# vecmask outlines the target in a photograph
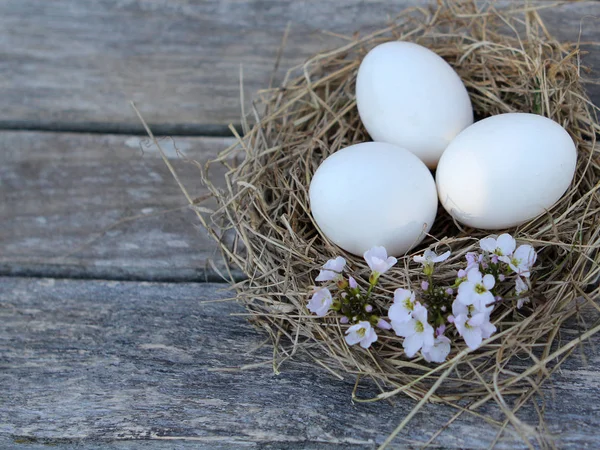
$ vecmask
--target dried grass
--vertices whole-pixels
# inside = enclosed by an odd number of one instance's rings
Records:
[[[564,323],[577,317],[585,307],[597,310],[600,236],[600,149],[595,145],[599,129],[596,110],[582,88],[579,47],[559,42],[547,32],[535,6],[497,10],[491,5],[479,10],[472,2],[444,1],[432,10],[408,9],[388,27],[363,38],[353,39],[341,48],[315,56],[304,65],[289,72],[281,87],[260,91],[254,113],[255,126],[243,124],[245,135],[205,167],[220,164],[226,165],[225,189],[218,188],[205,172],[205,181],[219,205],[215,211],[196,207],[199,218],[220,245],[227,260],[248,277],[234,286],[239,300],[249,309],[253,321],[270,334],[275,345],[274,370],[300,350],[309,354],[315,362],[340,378],[345,374],[372,378],[382,391],[375,399],[352,398],[356,401],[375,401],[403,394],[419,402],[411,414],[399,425],[386,444],[399,432],[426,401],[445,403],[457,407],[459,415],[467,411],[476,414],[478,407],[493,399],[505,414],[506,421],[497,423],[501,433],[510,422],[529,445],[553,446],[544,430],[523,424],[515,414],[579,344],[600,330],[598,323],[586,324],[582,332],[564,343],[559,332]],[[369,352],[344,343],[344,327],[334,315],[324,320],[310,315],[305,306],[319,266],[332,257],[342,254],[365,284],[369,273],[364,261],[333,246],[320,232],[311,218],[308,200],[308,186],[313,173],[326,157],[348,145],[369,140],[358,116],[354,95],[355,76],[362,57],[376,44],[393,39],[412,41],[433,49],[453,66],[468,87],[477,118],[508,112],[531,112],[548,117],[565,127],[576,142],[579,151],[576,176],[568,193],[547,213],[512,231],[518,239],[532,243],[539,252],[533,304],[517,311],[509,301],[496,309],[492,318],[499,331],[474,353],[457,341],[446,364],[435,366],[418,359],[408,360],[403,353],[400,340],[391,333],[384,334]],[[412,254],[402,257],[394,270],[383,275],[376,305],[383,312],[396,288],[415,284],[421,272],[410,257],[430,246],[453,250],[452,258],[442,266],[442,277],[452,283],[467,251],[473,250],[478,239],[490,233],[474,229],[461,229],[441,207],[430,236]]]

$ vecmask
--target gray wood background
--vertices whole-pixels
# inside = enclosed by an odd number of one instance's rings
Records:
[[[57,0],[1,0],[0,5],[0,261],[0,444],[1,448],[45,448],[49,443],[60,447],[171,448],[376,448],[414,405],[410,400],[364,405],[349,402],[354,379],[341,381],[309,365],[304,357],[284,365],[282,374],[275,377],[268,363],[272,350],[247,322],[233,302],[201,302],[226,297],[211,264],[222,267],[214,245],[197,225],[160,157],[144,136],[127,102],[134,100],[157,134],[176,136],[162,141],[186,184],[199,197],[205,194],[194,168],[177,157],[174,146],[201,161],[232,143],[226,125],[239,122],[239,66],[243,65],[245,90],[248,95],[268,85],[285,27],[290,23],[290,33],[280,67],[285,70],[317,52],[344,42],[322,30],[346,34],[374,29],[408,5],[426,5],[427,1],[311,1]],[[547,387],[547,421],[561,448],[598,448],[600,361],[590,346],[586,360],[574,355]],[[600,41],[600,2],[582,1],[552,7],[543,12],[550,32],[567,40]],[[446,448],[486,448],[493,440],[496,432],[465,416],[439,437],[435,445]],[[418,446],[451,417],[453,410],[429,404],[395,442],[396,447]],[[596,69],[587,78],[599,82],[600,46],[588,46],[584,62]],[[499,449],[524,446],[510,432],[501,438]],[[259,362],[265,363],[245,372],[216,370]],[[589,83],[589,94],[600,105],[600,85]],[[524,411],[524,417],[533,420],[533,411]]]

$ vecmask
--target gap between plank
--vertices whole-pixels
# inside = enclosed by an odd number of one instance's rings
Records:
[[[146,136],[145,130],[140,124],[118,123],[87,122],[73,123],[64,123],[47,121],[0,120],[0,131],[62,132],[69,133],[102,134],[125,135],[141,135]],[[216,124],[155,124],[149,124],[155,135],[167,136],[206,137],[234,137],[228,125]],[[242,128],[240,124],[233,124],[234,128],[240,133],[242,133]]]
[[[128,267],[92,267],[64,265],[37,265],[31,266],[0,263],[0,277],[31,278],[43,278],[87,280],[121,281],[144,282],[187,283],[229,283],[225,280],[214,270],[209,268],[188,268],[175,271],[156,269]],[[242,272],[238,270],[230,270],[236,281],[244,279]],[[226,269],[219,268],[224,274]]]

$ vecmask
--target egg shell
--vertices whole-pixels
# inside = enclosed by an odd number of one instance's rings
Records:
[[[473,123],[473,111],[468,93],[459,76],[443,58],[425,47],[409,42],[388,42],[375,47],[365,56],[358,70],[356,85],[356,98],[359,115],[366,129],[373,140],[395,144],[408,150],[417,155],[429,168],[435,168],[441,155],[453,138],[465,128]]]
[[[472,227],[491,230],[515,227],[543,213],[559,200],[568,188],[574,176],[577,156],[575,144],[565,129],[555,122],[542,116],[523,113],[509,113],[490,117],[476,123],[459,134],[448,147],[440,160],[436,174],[436,180],[440,201],[444,207],[457,221]]]
[[[334,243],[348,252],[359,255],[375,246],[384,246],[390,255],[400,256],[422,241],[434,222],[438,203],[435,182],[429,170],[416,156],[404,149],[385,143],[368,142],[354,145],[338,151],[330,156],[319,166],[312,179],[309,191],[311,211],[315,221],[323,233]]]

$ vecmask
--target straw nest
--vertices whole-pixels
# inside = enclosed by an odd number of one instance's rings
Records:
[[[537,392],[540,386],[580,342],[600,330],[597,324],[586,323],[574,340],[560,339],[560,328],[567,320],[576,323],[576,317],[589,306],[597,311],[600,235],[600,149],[595,145],[599,129],[595,107],[587,97],[581,82],[582,71],[579,47],[559,42],[548,33],[536,9],[477,9],[471,2],[440,2],[436,8],[407,10],[387,27],[368,36],[354,39],[339,49],[318,55],[288,73],[282,86],[259,92],[252,118],[256,125],[244,128],[245,135],[206,166],[226,165],[225,188],[218,188],[207,171],[204,179],[218,205],[217,209],[196,208],[203,223],[219,243],[228,262],[243,272],[247,279],[234,284],[238,299],[249,309],[253,321],[270,334],[276,346],[273,363],[276,372],[282,361],[299,352],[306,353],[319,365],[340,377],[346,373],[373,379],[382,391],[376,400],[401,393],[417,400],[456,403],[467,398],[473,409],[491,399],[496,401],[511,422],[519,423],[514,412]],[[343,339],[345,327],[334,314],[322,319],[311,315],[305,308],[320,265],[332,257],[343,255],[361,284],[368,285],[369,271],[364,261],[335,247],[322,235],[311,217],[308,196],[309,181],[321,162],[334,152],[349,145],[370,140],[358,116],[354,92],[357,69],[368,49],[388,40],[408,40],[430,48],[450,63],[461,77],[470,94],[477,120],[498,113],[529,112],[544,115],[565,127],[579,148],[576,174],[570,189],[550,211],[511,231],[518,241],[531,243],[540,254],[534,274],[533,302],[518,311],[510,301],[495,309],[492,319],[499,331],[479,349],[471,353],[457,338],[446,363],[430,365],[419,358],[408,361],[394,332],[383,333],[369,351],[347,346]],[[476,249],[478,240],[490,233],[458,226],[441,207],[434,226],[426,240],[383,276],[375,308],[386,311],[395,288],[415,285],[422,272],[411,257],[429,247],[452,251],[452,257],[439,268],[438,276],[452,284],[458,269],[463,267],[465,253]],[[354,392],[355,401],[374,400],[361,398]]]

